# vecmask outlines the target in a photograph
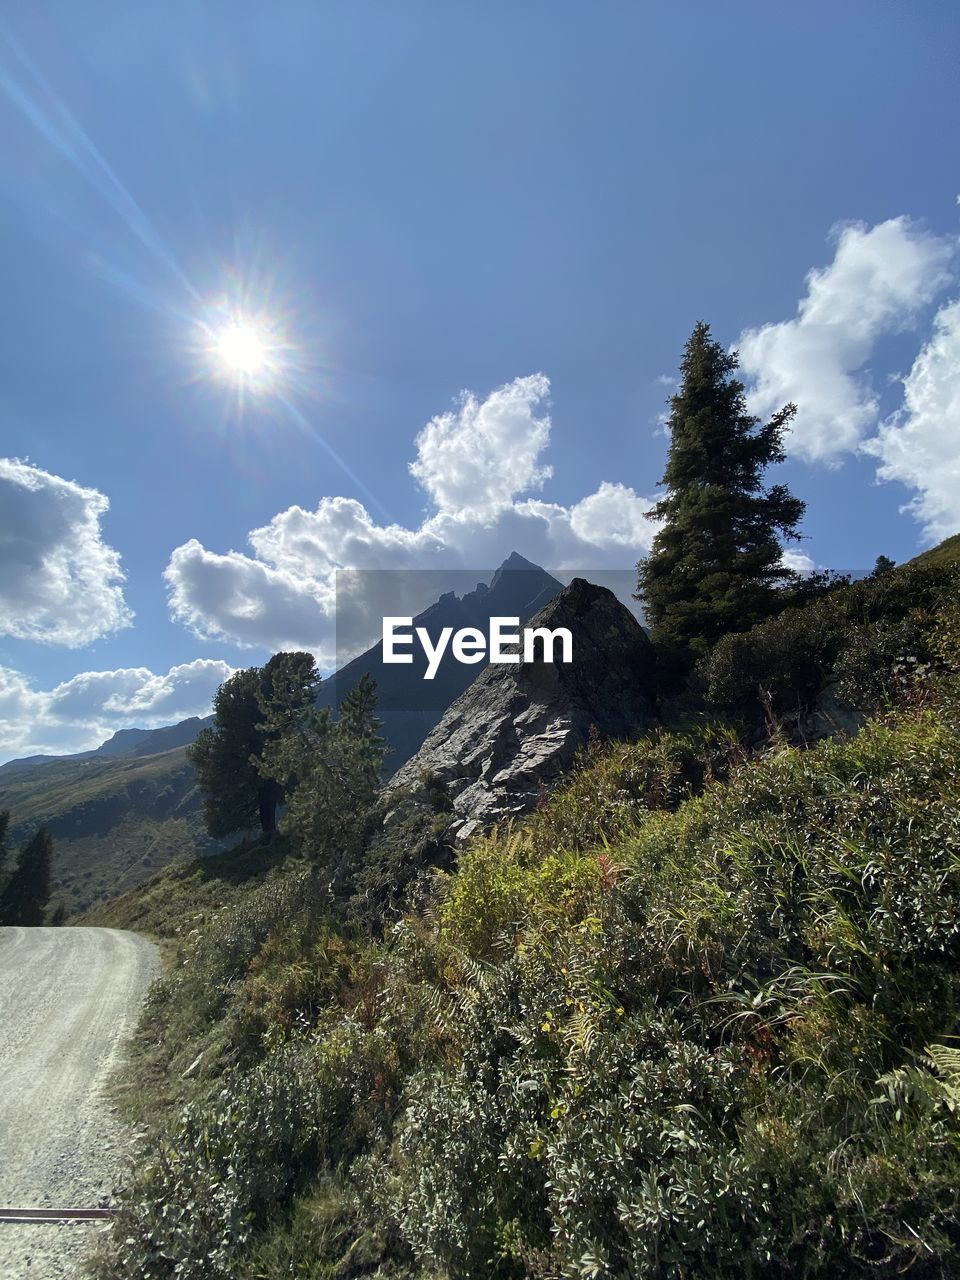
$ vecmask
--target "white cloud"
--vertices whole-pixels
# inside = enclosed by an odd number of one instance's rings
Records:
[[[293,505],[248,535],[252,554],[210,552],[194,539],[174,551],[165,572],[173,615],[200,636],[271,649],[305,648],[317,654],[322,668],[334,662],[335,573],[337,569],[494,569],[514,550],[550,570],[628,568],[649,548],[657,526],[643,515],[654,503],[623,484],[607,483],[569,507],[526,495],[538,491],[551,474],[540,458],[549,442],[551,419],[541,410],[549,395],[549,379],[539,374],[517,379],[480,400],[465,392],[456,411],[434,417],[416,438],[417,457],[409,469],[430,496],[434,509],[416,528],[378,524],[360,501],[341,497],[323,497],[313,512]]]
[[[747,398],[751,412],[767,417],[791,399],[798,404],[798,414],[786,444],[791,453],[809,461],[834,462],[844,452],[855,449],[877,420],[878,400],[865,367],[879,337],[911,327],[920,312],[949,281],[954,242],[926,232],[903,216],[870,227],[857,223],[839,228],[833,262],[825,268],[812,270],[807,277],[807,290],[794,319],[744,331],[739,342],[740,362],[747,379],[753,382]]]
[[[815,567],[815,563],[811,557],[799,551],[786,549],[781,556],[781,563],[787,568],[801,574],[811,573]]]
[[[295,576],[321,577],[339,566],[346,565],[355,568],[377,568],[408,567],[422,557],[443,552],[443,540],[426,525],[417,530],[409,530],[398,525],[378,526],[360,501],[342,497],[322,498],[315,512],[308,512],[296,505],[276,515],[268,525],[251,532],[249,540],[257,558]]]
[[[0,459],[0,634],[72,647],[82,646],[131,623],[133,617],[124,600],[120,584],[123,580],[119,554],[102,540],[100,521],[109,506],[108,499],[97,490],[87,489],[17,459]]]
[[[633,547],[648,545],[651,525],[646,515],[654,504],[637,496],[634,490],[619,483],[603,482],[595,493],[579,501],[570,511],[571,531],[585,542],[602,547],[616,546]]]
[[[918,355],[904,382],[904,406],[882,425],[876,437],[863,444],[864,451],[880,459],[878,478],[887,481],[898,481],[917,492],[906,508],[920,521],[932,542],[960,532],[960,300],[944,305],[935,318],[933,335]]]
[[[169,590],[169,603],[174,617],[203,639],[225,639],[241,646],[280,649],[316,649],[322,640],[332,605],[332,587],[307,573],[295,574],[233,551],[223,556],[206,550],[197,540],[193,539],[174,550],[164,574]]]
[[[173,667],[165,674],[156,674],[147,668],[131,668],[109,671],[83,672],[49,690],[37,690],[24,674],[0,666],[0,758],[47,753],[59,754],[92,749],[110,737],[117,729],[130,727],[155,728],[193,716],[210,714],[213,696],[220,684],[232,674],[234,669],[220,660],[200,659]]]
[[[549,416],[536,411],[548,398],[550,382],[542,373],[519,378],[491,393],[482,403],[471,393],[463,392],[458,410],[433,417],[416,438],[418,457],[409,467],[411,473],[428,493],[440,512],[453,512],[463,519],[489,520],[510,506],[517,495],[539,489],[552,474],[552,468],[539,465],[539,456],[548,443],[551,425]]]

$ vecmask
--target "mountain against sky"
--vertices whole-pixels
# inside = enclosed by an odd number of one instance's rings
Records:
[[[92,1278],[511,1280],[567,1276],[960,1280],[960,175],[959,4],[808,0],[803,4],[313,2],[31,0],[0,13],[0,964],[24,1016],[0,1042],[1,1097],[30,1139],[40,1056],[51,1064],[43,1098],[84,1092],[66,1049],[120,1062],[105,1146],[128,1157],[118,1177],[54,1155],[72,1131],[48,1124],[50,1160],[8,1160],[22,1206],[109,1203],[112,1221],[83,1269]],[[97,998],[125,982],[118,938],[85,926],[154,936],[163,971],[132,1022],[93,1048]],[[493,617],[542,630],[521,653],[489,652]],[[44,1273],[44,1255],[0,1229],[0,1280],[15,1262]]]
[[[324,682],[317,701],[320,706],[334,707],[365,673],[377,680],[378,714],[383,722],[383,733],[393,748],[387,760],[388,772],[399,768],[415,752],[450,704],[477,678],[484,664],[467,665],[454,660],[448,648],[432,681],[424,680],[427,661],[421,646],[413,645],[411,664],[385,664],[382,659],[383,643],[379,641]],[[513,551],[492,577],[490,585],[480,581],[473,590],[458,596],[454,591],[445,592],[434,604],[413,617],[412,628],[425,628],[434,643],[445,626],[455,631],[468,626],[486,632],[491,617],[518,617],[522,625],[562,590],[562,583],[540,568]]]
[[[512,550],[555,571],[632,570],[656,534],[649,512],[665,463],[664,411],[687,335],[701,318],[723,344],[738,348],[750,411],[767,418],[790,400],[798,405],[777,479],[808,504],[794,563],[868,570],[881,552],[900,562],[960,529],[958,178],[941,145],[960,125],[952,50],[960,39],[960,9],[951,4],[748,6],[619,5],[607,13],[577,2],[483,5],[359,5],[122,5],[113,0],[7,5],[0,37],[0,142],[4,157],[3,413],[0,425],[0,760],[92,750],[119,729],[150,729],[202,714],[228,674],[283,649],[311,649],[325,671],[335,667],[335,577],[340,570],[429,570],[497,564]]]
[[[212,716],[200,717],[190,717],[175,724],[154,729],[133,728],[118,730],[98,747],[93,750],[61,756],[45,755],[15,759],[0,765],[0,778],[23,769],[69,761],[84,761],[93,759],[126,756],[141,757],[161,753],[193,743],[202,727],[212,722]]]
[[[565,628],[571,633],[573,657],[571,663],[546,663],[539,658],[517,665],[488,665],[451,705],[411,759],[387,785],[416,793],[424,777],[447,788],[461,839],[503,818],[526,812],[536,804],[544,786],[568,771],[593,732],[605,739],[630,739],[656,720],[654,688],[655,653],[650,640],[630,611],[607,589],[576,578],[532,617],[531,626],[548,629]]]
[[[55,841],[55,895],[73,914],[136,884],[171,861],[210,852],[223,846],[206,835],[194,770],[183,750],[211,718],[192,717],[165,728],[119,730],[95,750],[64,756],[43,756],[14,760],[0,766],[0,809],[11,809],[13,838],[22,839],[39,822],[47,822]],[[318,705],[333,707],[365,672],[377,679],[385,734],[392,746],[387,769],[398,769],[418,748],[448,707],[481,672],[482,665],[462,665],[446,655],[433,682],[422,680],[425,663],[421,650],[411,665],[384,665],[380,642],[359,655],[321,686]],[[435,639],[443,627],[486,629],[490,616],[530,618],[562,590],[560,581],[513,552],[493,575],[489,586],[482,582],[460,596],[448,591],[413,620]]]
[[[422,649],[414,648],[412,665],[392,665],[382,663],[382,642],[377,642],[323,682],[316,705],[333,708],[364,673],[377,679],[380,713],[385,722],[385,733],[392,745],[391,765],[397,769],[419,745],[447,707],[479,673],[480,667],[459,664],[446,652],[433,682],[422,680],[426,665]],[[448,591],[413,619],[413,627],[425,627],[434,642],[444,627],[460,628],[471,626],[485,630],[492,616],[518,617],[524,623],[563,588],[561,582],[513,551],[494,573],[489,586],[481,580],[471,592]],[[92,751],[62,755],[41,755],[14,759],[0,765],[0,777],[54,763],[124,756],[144,757],[193,743],[201,729],[212,722],[212,715],[190,717],[171,725],[153,729],[133,728],[119,730]]]

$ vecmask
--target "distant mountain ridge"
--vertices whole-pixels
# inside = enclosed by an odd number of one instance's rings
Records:
[[[43,754],[11,760],[0,766],[0,777],[29,768],[72,761],[78,762],[97,759],[127,756],[142,757],[161,753],[193,742],[202,728],[213,723],[213,715],[205,717],[190,717],[175,724],[154,729],[130,728],[118,730],[97,748],[83,752],[60,755]]]
[[[379,713],[384,722],[384,731],[393,748],[388,766],[398,769],[415,751],[449,705],[479,674],[483,665],[467,666],[445,655],[435,680],[424,684],[425,659],[415,651],[413,665],[384,665],[379,641],[321,683],[317,706],[334,708],[364,673],[377,679]],[[527,621],[562,590],[561,582],[514,551],[495,572],[489,586],[481,581],[473,590],[458,597],[454,591],[446,592],[413,619],[413,627],[425,627],[434,642],[444,627],[459,629],[472,626],[485,630],[492,616],[519,617],[521,623]],[[203,727],[213,724],[213,716],[190,717],[172,725],[153,729],[121,728],[94,750],[60,755],[36,755],[12,760],[0,766],[0,779],[12,773],[64,762],[120,757],[144,757],[192,744]]]

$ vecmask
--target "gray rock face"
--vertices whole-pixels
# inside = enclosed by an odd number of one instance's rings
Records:
[[[422,682],[427,659],[418,647],[411,665],[390,665],[383,662],[383,644],[378,642],[322,683],[317,696],[317,707],[335,708],[364,672],[377,681],[378,715],[382,722],[382,732],[391,747],[387,768],[396,770],[412,757],[455,699],[465,691],[479,673],[477,667],[459,663],[446,652],[433,682]],[[424,627],[435,644],[442,628],[476,627],[486,632],[491,616],[519,617],[524,623],[562,591],[562,583],[515,552],[500,565],[489,586],[480,581],[475,589],[459,597],[452,591],[444,593],[435,603],[412,619],[414,627]]]
[[[568,627],[573,637],[573,662],[488,665],[467,691],[452,704],[416,754],[393,776],[388,789],[420,790],[427,775],[447,786],[454,806],[453,827],[458,840],[507,816],[531,809],[537,801],[541,782],[549,782],[571,766],[577,751],[586,743],[593,725],[604,738],[631,737],[655,720],[652,701],[653,647],[634,617],[609,590],[576,578],[526,625],[533,627]]]

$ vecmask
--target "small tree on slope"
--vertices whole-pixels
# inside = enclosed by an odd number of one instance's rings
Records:
[[[45,910],[50,897],[53,844],[46,826],[41,826],[19,854],[16,866],[3,888],[0,898],[0,925],[36,926],[43,925]]]
[[[743,384],[731,376],[738,367],[738,356],[711,339],[709,325],[699,322],[687,343],[681,367],[682,385],[671,401],[669,456],[661,484],[668,491],[651,513],[663,522],[647,559],[639,563],[637,598],[642,601],[654,641],[687,663],[727,632],[744,630],[778,609],[778,588],[796,579],[794,573],[782,566],[782,539],[794,539],[806,505],[780,484],[765,489],[761,476],[768,465],[784,460],[783,437],[797,409],[788,403],[767,424],[747,413]]]

